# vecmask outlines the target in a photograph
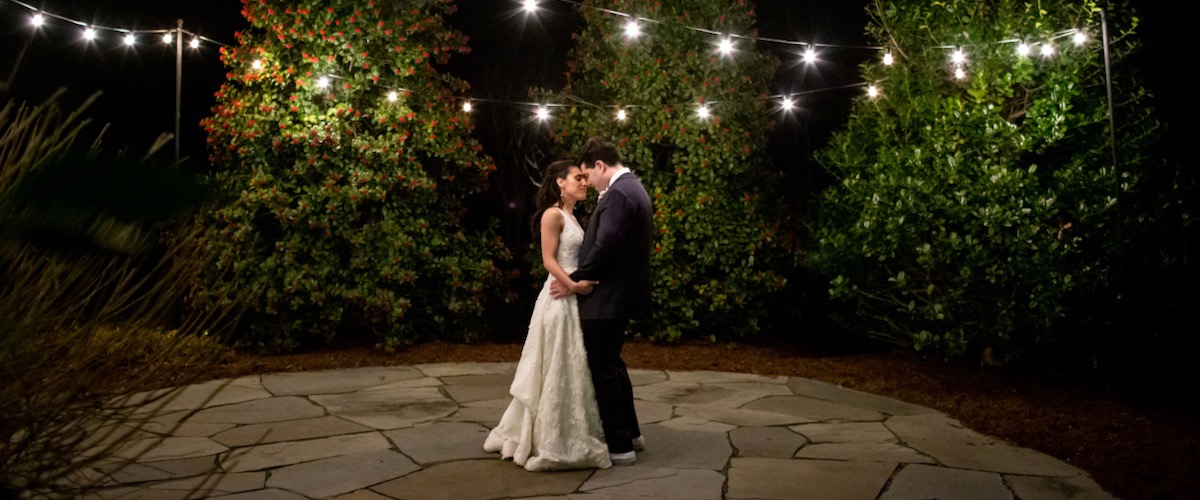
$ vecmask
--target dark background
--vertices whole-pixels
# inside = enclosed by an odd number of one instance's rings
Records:
[[[38,103],[60,86],[68,89],[67,104],[80,102],[95,90],[104,93],[87,115],[95,119],[94,132],[106,125],[102,149],[142,155],[159,134],[174,130],[175,47],[162,44],[159,35],[143,35],[134,51],[121,44],[117,33],[101,32],[102,39],[87,45],[81,41],[80,28],[55,18],[36,31],[28,25],[30,10],[6,0],[0,0],[0,82],[8,82],[0,98]],[[564,83],[565,64],[572,45],[570,34],[580,29],[582,21],[572,5],[546,0],[536,19],[521,13],[519,2],[507,0],[456,0],[459,11],[448,19],[452,26],[470,37],[471,53],[455,56],[444,70],[471,83],[471,97],[515,101],[527,101],[529,87],[559,89]],[[1154,93],[1161,118],[1169,124],[1164,150],[1179,160],[1189,162],[1186,145],[1195,138],[1193,83],[1183,76],[1192,62],[1194,48],[1184,39],[1196,17],[1164,1],[1144,0],[1134,3],[1143,24],[1139,31],[1146,48],[1138,60],[1149,89]],[[233,45],[235,31],[248,28],[238,0],[30,0],[31,4],[63,16],[102,25],[138,29],[172,28],[182,18],[185,29]],[[491,190],[471,204],[501,218],[501,231],[511,249],[524,249],[529,241],[523,224],[532,190],[525,164],[537,162],[530,145],[515,139],[531,132],[514,129],[515,117],[529,112],[523,107],[479,103],[476,134],[501,168],[493,177]],[[802,99],[800,112],[780,121],[772,134],[770,145],[775,164],[785,175],[793,205],[801,213],[826,181],[811,155],[846,118],[852,98],[861,88],[812,94]],[[870,45],[862,34],[866,25],[865,0],[757,0],[758,33],[763,37],[857,46]],[[199,50],[184,47],[182,129],[182,154],[201,169],[207,169],[204,135],[198,124],[213,104],[213,94],[226,76],[215,44],[205,42]],[[823,62],[813,70],[796,65],[796,48],[764,43],[759,46],[772,51],[781,60],[772,91],[789,92],[837,87],[858,82],[857,65],[877,52],[854,49],[833,49],[822,53]],[[161,153],[169,160],[173,147]]]

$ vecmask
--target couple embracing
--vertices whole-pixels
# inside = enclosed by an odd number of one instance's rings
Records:
[[[534,217],[534,232],[539,235],[544,266],[550,274],[537,299],[520,360],[510,389],[513,399],[496,428],[488,436],[483,447],[532,471],[586,468],[607,468],[613,465],[632,465],[644,444],[634,408],[632,385],[620,355],[628,321],[650,316],[650,247],[653,236],[653,219],[649,196],[639,180],[622,164],[618,149],[610,141],[591,139],[575,161],[561,160],[550,164],[537,197],[538,210]],[[586,197],[589,186],[601,194],[585,233],[573,215],[575,204]]]

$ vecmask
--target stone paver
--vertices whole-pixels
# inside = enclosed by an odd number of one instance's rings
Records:
[[[223,469],[229,471],[253,471],[295,464],[323,458],[388,449],[390,445],[383,436],[376,432],[364,433],[301,441],[278,443],[241,448],[230,452],[222,457],[220,464]]]
[[[897,474],[880,500],[914,500],[935,498],[942,500],[1010,500],[1014,498],[1012,492],[1005,487],[999,474],[975,471],[943,468],[924,465],[911,465],[904,468]]]
[[[792,458],[799,448],[807,444],[807,440],[802,436],[785,428],[777,427],[743,427],[730,432],[730,437],[732,444],[737,450],[737,457],[783,458],[782,459]]]
[[[267,486],[299,493],[311,498],[326,498],[351,492],[400,477],[421,469],[412,460],[397,452],[390,450],[380,450],[371,452],[359,453],[328,458],[285,467],[274,471],[267,482]]]
[[[261,384],[275,396],[296,395],[304,396],[353,392],[361,390],[425,377],[418,369],[408,367],[370,367],[344,370],[271,374],[262,376]]]
[[[895,464],[817,461],[813,460],[787,460],[760,458],[734,458],[729,473],[729,489],[726,498],[781,499],[863,500],[875,498],[895,469]]]
[[[959,423],[942,414],[900,416],[889,419],[885,424],[908,446],[934,458],[943,465],[956,468],[1015,474],[1054,477],[1073,477],[1083,474],[1080,470],[1066,463],[1029,449],[1012,446],[962,427]]]
[[[488,436],[490,429],[478,424],[468,423],[446,422],[406,429],[389,431],[382,433],[390,439],[400,451],[420,464],[431,464],[445,461],[491,457],[495,455],[484,452],[481,444]]]
[[[233,447],[301,440],[371,431],[368,427],[333,416],[317,417],[317,418],[241,426],[213,436],[212,440],[227,446]]]
[[[439,499],[456,500],[489,499],[543,495],[560,495],[575,492],[594,471],[589,470],[540,473],[530,473],[509,462],[496,459],[485,459],[442,463],[371,488],[387,496],[403,500]]]
[[[303,398],[292,396],[286,397],[275,397],[210,408],[201,411],[189,417],[186,421],[199,423],[254,424],[287,421],[302,418],[310,418],[322,416],[326,413],[324,409]]]
[[[72,475],[105,487],[73,497],[127,500],[201,498],[286,500],[320,498],[348,500],[551,498],[585,500],[637,498],[858,499],[957,498],[1047,500],[1113,498],[1084,472],[1057,459],[976,433],[932,409],[808,379],[730,373],[630,370],[639,420],[647,445],[632,467],[533,474],[482,450],[482,442],[508,406],[515,363],[460,363],[265,375],[189,386],[160,399],[138,394],[131,401],[151,401],[139,414],[146,422],[118,447],[120,456],[106,458]]]
[[[614,498],[631,498],[642,497],[672,500],[704,500],[711,499],[718,500],[722,498],[721,491],[726,478],[717,471],[681,469],[669,475],[635,480],[619,485],[588,490],[586,483],[584,489],[590,493],[610,496]]]

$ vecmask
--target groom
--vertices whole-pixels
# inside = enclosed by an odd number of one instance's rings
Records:
[[[651,305],[650,251],[653,235],[653,213],[649,197],[639,179],[623,166],[616,146],[609,141],[593,138],[584,147],[579,156],[580,168],[588,177],[589,184],[600,193],[599,203],[591,215],[579,255],[578,269],[570,275],[572,281],[593,280],[598,282],[591,295],[578,295],[578,304],[587,356],[610,458],[615,465],[632,465],[636,460],[635,447],[640,450],[644,446],[635,411],[632,387],[625,364],[620,357],[626,328],[630,320],[649,317]],[[555,281],[551,286],[552,297],[566,296],[567,290]]]

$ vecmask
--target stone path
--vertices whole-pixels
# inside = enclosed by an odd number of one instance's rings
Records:
[[[504,412],[515,363],[495,364],[441,364],[266,375],[189,386],[168,401],[155,403],[157,415],[117,454],[137,461],[113,473],[116,463],[100,464],[85,473],[91,477],[112,476],[91,498],[132,500],[219,497],[225,499],[442,499],[559,498],[594,500],[639,497],[671,499],[1090,499],[1111,498],[1085,472],[1047,455],[1010,445],[966,429],[954,420],[933,410],[808,379],[713,372],[632,371],[637,407],[647,447],[633,467],[532,474],[481,449],[485,437]]]

